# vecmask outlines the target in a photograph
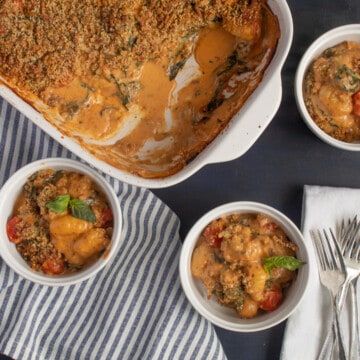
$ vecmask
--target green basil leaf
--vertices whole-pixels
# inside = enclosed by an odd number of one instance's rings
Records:
[[[77,218],[90,222],[94,222],[96,221],[96,217],[90,206],[85,202],[79,199],[71,199],[69,203],[72,215]]]
[[[349,92],[356,92],[360,87],[360,77],[350,68],[346,65],[344,64],[343,66],[339,68],[336,74],[334,79],[336,84],[342,89]]]
[[[68,195],[60,195],[58,196],[53,200],[47,203],[46,206],[49,209],[57,213],[61,213],[67,210],[70,199],[70,195],[66,194]]]
[[[298,268],[305,264],[305,262],[301,261],[296,258],[292,256],[273,256],[275,257],[270,257],[265,259],[263,262],[264,267],[266,271],[270,274],[272,269],[281,267],[293,271],[297,270]]]

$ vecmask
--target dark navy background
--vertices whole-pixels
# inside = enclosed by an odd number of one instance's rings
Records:
[[[283,98],[278,112],[263,134],[248,152],[239,159],[226,163],[209,165],[181,184],[169,188],[153,191],[175,211],[182,223],[181,232],[183,238],[194,222],[207,211],[216,206],[231,201],[245,200],[262,202],[274,207],[283,212],[300,227],[303,189],[304,184],[353,187],[360,187],[360,153],[343,151],[332,147],[322,142],[308,129],[299,114],[296,106],[293,89],[295,73],[302,55],[314,40],[328,30],[345,24],[360,23],[360,0],[287,0],[293,16],[294,28],[293,44],[282,72],[283,90]],[[237,333],[216,328],[228,359],[262,360],[279,358],[284,331],[285,322],[272,329],[248,334]]]

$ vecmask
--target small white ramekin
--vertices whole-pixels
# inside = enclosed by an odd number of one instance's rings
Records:
[[[360,151],[360,143],[350,143],[339,140],[332,137],[326,133],[321,129],[316,124],[309,114],[306,107],[303,95],[303,85],[304,77],[309,66],[323,51],[344,41],[354,41],[360,43],[360,24],[350,24],[333,29],[327,32],[315,40],[310,46],[304,54],[298,66],[295,78],[295,89],[294,87],[296,101],[298,109],[302,117],[306,124],[313,133],[326,143],[339,149],[351,151]]]
[[[228,330],[239,332],[253,332],[263,330],[274,326],[287,319],[294,311],[300,303],[305,293],[309,280],[310,269],[308,245],[305,242],[301,233],[293,222],[283,214],[275,209],[264,204],[253,202],[233,202],[218,207],[210,211],[200,218],[193,226],[185,238],[180,257],[179,264],[179,268],[181,283],[184,291],[187,297],[195,309],[204,317],[215,325]],[[271,217],[285,232],[291,241],[295,243],[298,247],[297,258],[307,263],[300,268],[296,279],[287,292],[283,302],[276,310],[258,315],[251,319],[241,319],[234,310],[220,305],[214,298],[208,299],[206,290],[202,282],[193,277],[191,273],[191,257],[200,235],[206,226],[212,221],[220,217],[236,213],[262,213]]]
[[[119,246],[122,227],[122,215],[118,199],[114,191],[108,182],[96,171],[82,163],[71,159],[59,158],[47,158],[30,163],[20,169],[13,174],[2,187],[0,191],[0,255],[5,262],[17,273],[21,276],[31,281],[45,285],[54,286],[64,286],[74,284],[85,280],[93,276],[103,269],[106,265],[114,256]],[[17,198],[29,176],[30,176],[37,171],[48,168],[56,170],[64,170],[73,171],[88,175],[103,191],[107,198],[113,212],[114,224],[110,247],[105,251],[104,255],[89,267],[71,274],[52,276],[37,272],[31,269],[21,256],[17,250],[15,244],[9,241],[6,229],[6,225],[12,214],[14,204]]]

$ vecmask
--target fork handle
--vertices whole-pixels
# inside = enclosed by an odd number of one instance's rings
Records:
[[[346,360],[348,359],[343,343],[341,335],[340,335],[338,322],[334,319],[325,341],[323,345],[320,353],[317,360],[322,360],[335,359],[334,354],[336,349],[336,345],[338,345],[338,360]]]
[[[359,317],[357,298],[357,284],[358,276],[351,281],[348,282],[348,286],[351,293],[351,320],[349,352],[349,360],[360,359],[360,341],[359,332],[358,315]],[[334,332],[336,331],[335,326],[335,317],[333,320],[332,326],[326,338],[319,356],[319,359],[327,359],[332,358],[334,350],[334,341],[335,343]],[[341,338],[340,332],[338,332],[338,333]]]
[[[321,360],[330,359],[332,353],[333,351],[335,338],[334,340],[334,325],[335,327],[334,320],[333,320],[331,324],[331,326],[328,332],[325,340],[323,344],[320,352],[318,358],[318,360]]]
[[[350,359],[360,359],[360,341],[359,334],[358,315],[359,315],[358,311],[357,294],[357,283],[358,277],[356,277],[350,282],[352,312],[351,310],[351,328],[350,345],[349,350],[350,348]]]
[[[342,339],[339,322],[339,315],[345,302],[346,294],[350,286],[351,282],[350,278],[347,278],[342,287],[338,295],[333,302],[333,318],[326,337],[323,344],[318,357],[318,360],[327,360],[333,358],[333,355],[335,348],[336,343],[338,343],[340,348],[341,346],[343,350],[341,353],[344,355],[343,359],[347,358],[343,344]],[[339,356],[341,355],[340,350],[339,348]]]
[[[339,312],[337,309],[335,303],[334,305],[334,310],[335,318],[334,325],[334,329],[335,345],[337,342],[338,346],[338,356],[339,360],[344,360],[348,359],[345,349],[343,341],[339,318]]]
[[[334,305],[333,314],[333,319],[326,338],[324,342],[317,360],[327,360],[333,358],[333,354],[337,343],[338,347],[338,360],[347,360],[348,358],[344,347],[342,338],[341,334],[339,318],[339,313]]]

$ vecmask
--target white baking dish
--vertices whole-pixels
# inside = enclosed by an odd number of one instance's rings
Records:
[[[252,146],[272,120],[280,105],[282,95],[281,70],[289,51],[292,42],[293,30],[292,16],[285,0],[269,0],[268,3],[272,10],[278,17],[281,32],[281,36],[274,56],[266,71],[262,81],[236,116],[231,120],[226,128],[194,159],[176,174],[165,178],[153,179],[148,179],[133,175],[118,169],[96,158],[71,139],[65,136],[54,127],[38,112],[5,86],[0,86],[0,95],[11,104],[57,141],[87,162],[107,174],[122,181],[138,186],[150,188],[161,188],[171,186],[181,182],[188,178],[207,164],[228,161],[240,157]]]

